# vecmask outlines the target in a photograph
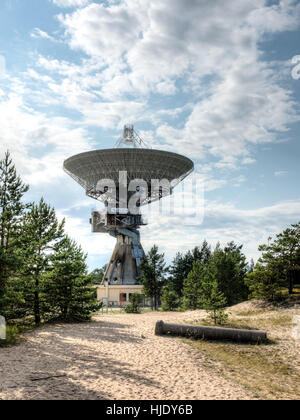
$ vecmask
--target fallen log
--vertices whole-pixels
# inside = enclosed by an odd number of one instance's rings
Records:
[[[202,326],[198,326],[175,324],[164,323],[163,321],[157,321],[155,329],[155,335],[175,335],[187,337],[191,337],[199,339],[218,340],[227,340],[237,342],[257,343],[261,343],[267,341],[267,336],[266,332],[257,330],[252,330],[238,329],[215,327]]]

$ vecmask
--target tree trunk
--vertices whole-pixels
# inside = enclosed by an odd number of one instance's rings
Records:
[[[217,325],[217,318],[216,311],[214,308],[214,313],[213,317],[214,319],[214,325]]]
[[[35,324],[38,325],[39,325],[41,321],[40,313],[40,309],[39,290],[39,281],[36,277],[35,281],[36,291],[35,289],[34,296],[34,312]]]
[[[187,337],[193,337],[197,339],[219,340],[222,341],[227,340],[236,342],[240,342],[259,343],[267,341],[267,335],[265,331],[251,330],[234,329],[215,327],[197,326],[174,324],[166,324],[162,321],[157,321],[155,329],[155,335],[175,335]]]
[[[293,278],[293,273],[290,271],[288,271],[288,277],[289,289],[289,293],[290,295],[293,294],[293,288],[294,284],[292,283],[294,283]]]
[[[39,297],[39,293],[36,291],[34,294],[34,312],[35,324],[38,325],[39,325],[41,321],[40,312]]]

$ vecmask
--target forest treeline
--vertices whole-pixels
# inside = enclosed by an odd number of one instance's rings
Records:
[[[32,319],[37,326],[42,322],[57,319],[65,321],[78,321],[89,319],[91,312],[98,308],[92,276],[88,275],[86,256],[80,247],[65,233],[64,228],[65,220],[59,221],[53,208],[41,198],[38,203],[24,201],[24,197],[29,189],[28,185],[24,184],[18,174],[8,151],[0,162],[0,314],[5,317],[7,321],[19,319]]]
[[[201,246],[185,253],[178,253],[169,268],[165,265],[164,254],[159,253],[157,246],[153,246],[142,262],[143,274],[141,278],[146,296],[151,297],[155,310],[161,300],[165,310],[184,309],[207,309],[215,323],[221,323],[225,319],[224,308],[252,298],[257,298],[273,303],[279,303],[287,300],[288,295],[293,295],[295,283],[299,288],[300,278],[300,223],[292,225],[274,237],[268,239],[268,244],[260,245],[259,250],[263,253],[255,265],[252,259],[248,264],[242,250],[243,246],[230,241],[223,249],[218,243],[213,250],[205,239]]]

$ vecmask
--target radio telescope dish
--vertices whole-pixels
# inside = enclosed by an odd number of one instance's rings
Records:
[[[117,148],[111,149],[97,150],[79,154],[69,158],[65,161],[64,166],[65,171],[85,189],[87,195],[93,198],[105,201],[102,190],[97,189],[97,184],[99,180],[108,179],[113,180],[117,186],[119,183],[119,171],[126,171],[128,184],[135,179],[141,179],[147,182],[149,193],[141,204],[142,205],[158,200],[157,196],[151,198],[151,180],[155,179],[160,180],[165,179],[170,182],[170,194],[175,186],[193,171],[194,166],[191,160],[175,153],[152,149],[132,148]]]
[[[140,194],[138,201],[138,207],[148,204],[171,194],[176,186],[194,170],[194,163],[186,157],[172,152],[152,149],[143,141],[135,131],[133,125],[126,125],[124,129],[123,135],[118,141],[115,148],[96,150],[78,154],[67,159],[64,163],[64,170],[77,182],[84,188],[87,195],[106,204],[106,212],[93,212],[91,222],[93,232],[106,232],[117,238],[117,244],[103,279],[112,284],[139,284],[139,265],[143,255],[143,250],[140,242],[139,227],[145,224],[140,212],[132,213],[128,205],[130,199],[133,195]],[[124,181],[127,189],[126,201],[121,207],[121,191],[124,187]],[[114,199],[111,198],[112,183],[115,187]],[[134,189],[129,188],[133,182]]]

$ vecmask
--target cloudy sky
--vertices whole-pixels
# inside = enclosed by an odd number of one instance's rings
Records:
[[[62,171],[63,160],[74,154],[92,149],[113,147],[125,123],[134,123],[137,131],[152,147],[182,153],[194,160],[196,173],[204,182],[204,220],[195,226],[182,225],[179,217],[158,216],[154,211],[149,219],[150,224],[141,231],[146,251],[155,241],[170,261],[178,250],[184,251],[201,243],[204,238],[214,245],[218,240],[224,245],[229,239],[243,244],[248,259],[258,257],[257,246],[288,225],[300,220],[299,168],[300,146],[299,140],[300,58],[300,2],[291,0],[274,1],[258,0],[96,0],[1,0],[0,19],[0,155],[9,148],[21,176],[32,186],[26,200],[38,200],[42,196],[56,208],[60,217],[66,217],[68,233],[78,241],[89,255],[88,260],[91,269],[107,262],[115,242],[107,235],[90,234],[89,212],[98,205]]]

